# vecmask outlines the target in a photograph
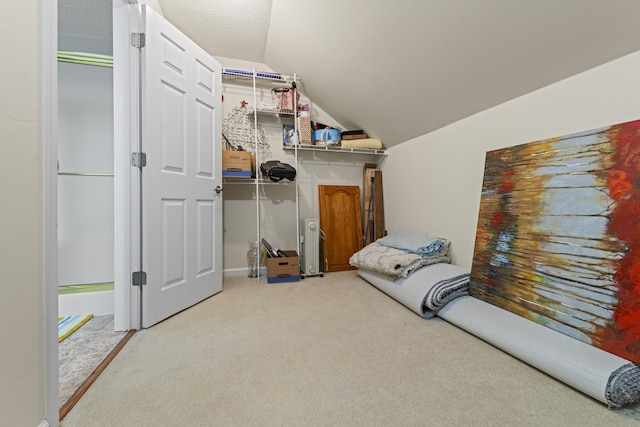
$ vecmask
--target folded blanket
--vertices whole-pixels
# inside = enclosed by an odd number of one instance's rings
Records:
[[[411,232],[402,231],[398,231],[376,240],[378,244],[410,252],[416,253],[422,256],[433,256],[443,253],[447,246],[447,241],[443,239]]]
[[[388,277],[394,279],[401,277],[406,277],[412,271],[420,267],[422,263],[422,257],[416,254],[385,246],[373,242],[351,256],[349,260],[349,264],[355,267],[375,271]]]
[[[459,297],[468,295],[470,276],[468,272],[460,271],[460,275],[443,279],[433,285],[428,291],[423,302],[423,317],[428,318],[432,317],[449,302]],[[440,266],[439,269],[448,269],[451,267]],[[430,271],[429,275],[435,275],[434,271]]]
[[[450,263],[451,259],[449,248],[449,242],[446,242],[444,251],[440,254],[431,256],[421,256],[417,254],[386,246],[373,242],[361,250],[350,257],[349,264],[355,267],[375,271],[388,277],[393,280],[407,277],[410,273],[423,266],[439,263]]]
[[[396,280],[392,280],[378,273],[363,269],[358,269],[358,275],[377,288],[408,308],[425,318],[433,318],[437,312],[454,299],[468,294],[470,270],[459,266],[445,263],[438,263],[422,267],[406,278]]]

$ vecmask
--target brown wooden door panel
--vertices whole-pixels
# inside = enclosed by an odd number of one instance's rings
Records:
[[[382,178],[382,172],[375,168],[375,164],[366,164],[363,173],[363,225],[364,246],[369,244],[380,238],[385,236],[383,191]]]
[[[351,270],[356,268],[348,264],[349,258],[363,247],[360,198],[360,190],[358,186],[343,186],[319,185],[320,228],[323,232],[322,247],[324,272]]]

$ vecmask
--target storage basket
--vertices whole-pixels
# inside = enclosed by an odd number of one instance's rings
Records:
[[[312,139],[311,118],[309,117],[298,117],[298,124],[299,140],[301,144],[305,144],[310,145],[312,144]]]

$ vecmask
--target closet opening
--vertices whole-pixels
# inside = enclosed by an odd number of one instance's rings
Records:
[[[112,37],[98,38],[63,32],[59,28],[57,73],[58,77],[57,133],[58,279],[58,367],[60,420],[64,417],[134,332],[115,331],[114,322],[114,158],[114,111]],[[61,7],[59,21],[64,21],[65,7]]]

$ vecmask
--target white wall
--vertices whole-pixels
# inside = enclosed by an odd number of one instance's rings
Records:
[[[114,278],[114,225],[113,176],[91,176],[59,175],[58,183],[58,284],[65,285],[112,282]],[[58,63],[58,151],[59,173],[78,173],[113,174],[114,167],[113,88],[113,68],[67,63]]]
[[[112,55],[113,47],[111,39],[75,34],[71,34],[59,32],[58,35],[58,50],[94,53],[104,55]],[[109,16],[103,19],[107,19],[111,20]]]
[[[0,167],[0,192],[4,200],[0,209],[0,271],[2,275],[0,286],[0,340],[2,347],[0,354],[0,416],[2,426],[38,426],[45,417],[45,368],[43,258],[43,204],[41,128],[40,124],[41,78],[41,25],[42,1],[29,0],[3,8],[0,29],[0,50],[4,52],[0,85],[0,129],[2,153]]]
[[[362,187],[362,177],[364,163],[375,163],[381,160],[378,156],[342,153],[310,152],[299,152],[297,175],[299,190],[299,219],[319,218],[318,195],[318,185],[356,185]],[[243,184],[231,184],[227,182],[224,186],[224,214],[223,218],[224,238],[224,269],[227,274],[247,269],[246,253],[249,247],[249,241],[256,241],[256,202],[255,185]],[[261,236],[278,248],[287,250],[296,249],[296,228],[295,184],[278,184],[261,185],[260,199],[261,203]],[[270,148],[259,162],[278,159],[295,167],[295,157],[292,151],[282,149],[282,123],[293,124],[292,118],[279,119],[271,116],[261,116],[260,123],[267,136]],[[228,84],[223,79],[223,122],[242,100],[249,102],[252,109],[253,95],[252,88]],[[311,120],[340,128],[338,123],[302,94],[300,104],[311,103]],[[221,57],[215,58],[225,67],[229,68],[270,70],[263,64],[252,63]],[[260,95],[257,102],[271,100],[269,89],[259,91]]]
[[[453,263],[469,267],[472,261],[486,151],[633,120],[640,119],[640,86],[637,79],[640,74],[640,51],[624,57],[490,109],[392,148],[389,156],[383,167],[386,223],[389,231],[403,230],[421,232],[450,239],[452,243]]]

